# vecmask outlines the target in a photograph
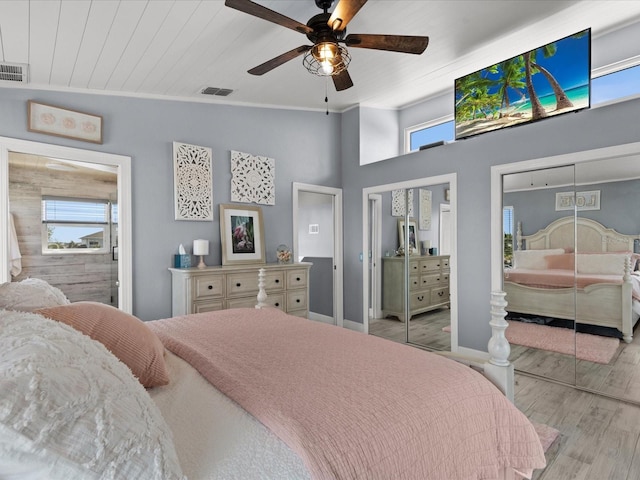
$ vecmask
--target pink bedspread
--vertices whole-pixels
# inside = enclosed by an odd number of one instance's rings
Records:
[[[449,359],[390,341],[287,315],[275,309],[234,309],[172,318],[147,323],[159,336],[167,348],[190,363],[217,388],[241,406],[274,432],[302,458],[315,479],[435,479],[496,479],[501,468],[510,466],[529,475],[532,469],[544,467],[546,461],[533,425],[482,375]]]
[[[582,289],[590,285],[606,283],[615,284],[622,284],[622,275],[584,274],[574,274],[573,270],[554,269],[542,270],[517,268],[519,269],[507,269],[504,273],[504,280],[523,285],[540,288],[571,288],[576,287]],[[631,276],[633,298],[640,300],[640,277],[635,274]]]

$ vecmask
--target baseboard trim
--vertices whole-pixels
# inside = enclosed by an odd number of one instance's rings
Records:
[[[308,317],[308,319],[312,320],[333,325],[335,325],[335,320],[333,317],[313,312],[309,312]]]
[[[489,360],[490,356],[488,352],[482,351],[477,350],[465,347],[457,347],[459,348],[455,351],[458,353],[470,356],[481,358],[485,360]]]
[[[364,333],[364,326],[362,323],[353,321],[344,318],[343,323],[343,327],[347,329]]]

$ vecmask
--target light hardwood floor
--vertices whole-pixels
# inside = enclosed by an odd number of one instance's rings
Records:
[[[547,466],[544,470],[536,471],[533,478],[537,480],[640,480],[640,406],[577,390],[571,387],[516,373],[515,404],[533,421],[549,425],[559,430],[560,435],[546,453]],[[631,372],[626,372],[625,380],[621,379],[623,369],[640,370],[640,340],[637,335],[632,345],[622,345],[612,365],[579,365],[577,369],[579,377],[589,369],[591,374],[596,374],[594,382],[605,382],[608,377],[610,383],[624,384]],[[410,339],[415,343],[446,346],[433,348],[449,350],[448,333],[442,331],[442,327],[448,325],[448,310],[417,316],[410,323],[411,328]],[[515,357],[542,368],[568,369],[566,358],[513,345],[512,353]],[[405,342],[404,323],[391,319],[370,320],[370,333],[396,341]],[[622,363],[616,368],[617,361]]]

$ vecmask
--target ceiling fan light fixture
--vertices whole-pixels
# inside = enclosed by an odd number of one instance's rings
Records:
[[[351,60],[351,58],[346,48],[338,45],[336,42],[323,41],[316,44],[306,53],[303,59],[303,64],[310,73],[321,76],[328,76],[337,75],[347,68]]]

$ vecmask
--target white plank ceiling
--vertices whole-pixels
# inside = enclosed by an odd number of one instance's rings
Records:
[[[309,43],[306,37],[296,32],[226,7],[222,0],[0,0],[0,61],[29,64],[29,84],[0,81],[0,87],[15,87],[187,99],[195,101],[324,110],[326,80],[307,73],[299,57],[262,76],[252,76],[246,71],[281,53]],[[422,56],[349,48],[352,60],[349,70],[355,86],[342,92],[335,92],[332,82],[328,83],[329,109],[341,112],[357,104],[384,108],[400,108],[451,89],[455,78],[588,27],[595,36],[640,19],[640,0],[498,0],[482,1],[430,0],[416,1],[394,0],[369,0],[348,26],[348,33],[380,33],[430,36],[430,45]],[[303,23],[320,11],[312,0],[259,0],[260,4]],[[233,89],[227,97],[204,96],[200,92],[206,86]]]

